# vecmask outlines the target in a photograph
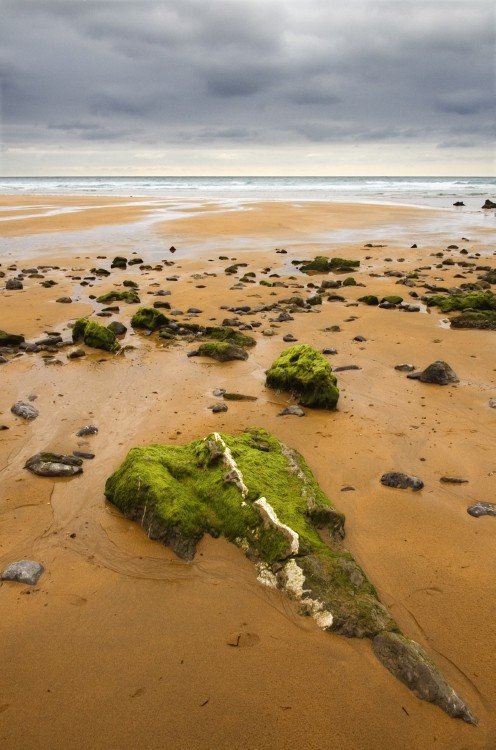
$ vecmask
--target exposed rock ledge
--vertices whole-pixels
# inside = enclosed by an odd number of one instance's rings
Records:
[[[139,522],[150,538],[162,541],[184,559],[194,558],[197,543],[205,533],[225,537],[242,548],[250,559],[257,564],[259,582],[280,589],[299,602],[302,613],[312,616],[323,629],[351,637],[366,637],[372,639],[377,658],[422,699],[435,703],[451,716],[476,724],[471,711],[447,683],[419,645],[401,634],[397,625],[381,602],[364,572],[343,547],[344,517],[330,505],[302,457],[262,429],[250,429],[237,436],[213,434],[183,446],[154,445],[132,449],[121,466],[106,482],[104,495],[128,517]]]

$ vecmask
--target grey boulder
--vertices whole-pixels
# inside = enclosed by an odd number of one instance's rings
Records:
[[[11,412],[16,415],[28,421],[33,420],[39,415],[39,411],[31,404],[20,401],[14,404],[11,408]]]
[[[21,560],[10,563],[1,574],[2,580],[9,580],[32,585],[36,584],[44,570],[44,567],[39,562],[30,560]]]
[[[442,385],[457,383],[459,382],[459,378],[449,365],[444,361],[440,361],[438,360],[431,364],[420,373],[413,373],[406,375],[410,379],[416,379],[426,383]]]
[[[29,458],[26,462],[25,467],[33,473],[40,476],[61,477],[73,476],[82,473],[82,459],[74,456],[47,452],[41,452]]]

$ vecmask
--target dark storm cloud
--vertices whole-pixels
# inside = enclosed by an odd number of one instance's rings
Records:
[[[489,139],[494,118],[494,24],[492,0],[402,0],[308,1],[274,0],[68,0],[2,0],[1,63],[3,145],[50,144],[73,146],[86,141],[152,144],[252,144],[384,142],[436,142],[444,149],[451,143],[469,145]],[[468,119],[472,136],[462,133]]]

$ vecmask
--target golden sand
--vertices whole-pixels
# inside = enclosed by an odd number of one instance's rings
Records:
[[[2,583],[0,737],[5,748],[138,748],[274,750],[291,747],[356,749],[397,748],[463,750],[496,747],[494,518],[470,518],[465,509],[474,500],[494,501],[496,412],[487,403],[496,393],[494,332],[449,330],[437,312],[416,314],[329,302],[284,324],[270,324],[270,312],[255,316],[263,323],[248,361],[221,364],[186,357],[191,345],[160,346],[155,339],[128,332],[125,341],[137,347],[118,358],[91,349],[83,360],[67,361],[65,348],[57,355],[63,365],[45,366],[39,354],[21,356],[1,366],[0,422],[10,429],[0,433],[1,507],[0,566],[24,557],[40,560],[47,570],[34,589],[12,583]],[[222,540],[203,539],[193,564],[183,563],[104,503],[103,485],[131,447],[152,442],[186,442],[215,430],[236,432],[249,425],[261,425],[303,453],[321,486],[347,519],[345,544],[363,568],[405,633],[420,642],[481,720],[478,729],[449,718],[437,708],[418,699],[376,662],[369,643],[320,632],[314,622],[299,616],[290,600],[258,584],[255,570],[240,551]],[[424,280],[449,286],[458,268],[435,269],[432,254],[461,241],[460,235],[433,238],[424,228],[434,213],[401,207],[260,203],[228,211],[219,206],[183,207],[184,217],[156,223],[149,229],[178,248],[172,269],[142,272],[135,265],[83,289],[68,277],[106,262],[81,251],[73,237],[70,251],[51,260],[61,268],[48,274],[59,285],[43,290],[36,279],[26,279],[24,291],[0,292],[0,328],[36,339],[46,330],[64,330],[67,322],[93,309],[86,295],[107,292],[125,277],[139,281],[142,304],[157,287],[170,289],[173,309],[201,308],[201,324],[231,315],[220,306],[265,304],[304,291],[247,284],[244,289],[231,289],[237,279],[224,275],[220,249],[257,271],[269,266],[291,285],[313,282],[292,268],[290,260],[328,251],[328,232],[349,227],[363,231],[363,241],[348,242],[342,255],[363,260],[355,278],[366,285],[341,290],[349,304],[364,294],[409,293],[393,279],[369,274],[427,266]],[[301,343],[337,348],[332,365],[358,364],[362,369],[337,374],[341,395],[338,412],[310,412],[303,419],[276,416],[289,399],[264,388],[264,372],[283,347],[282,336],[290,331]],[[5,237],[69,231],[135,221],[150,213],[150,205],[129,206],[124,199],[23,199],[1,200],[17,218],[0,224]],[[95,451],[95,459],[85,463],[83,476],[70,480],[34,477],[22,468],[27,457],[45,448],[69,453],[76,448]],[[460,385],[442,388],[409,380],[393,366],[406,361],[422,367],[444,358],[460,377]],[[420,476],[426,484],[421,494],[387,489],[378,482],[383,471],[397,470]],[[231,402],[227,413],[211,414],[215,386],[257,396],[257,402]],[[387,247],[368,249],[362,246],[394,223],[413,227],[408,242],[388,238]],[[35,394],[39,418],[28,424],[9,413],[11,404]],[[74,212],[42,218],[18,218],[26,206],[73,206]],[[98,436],[76,439],[75,430],[90,422],[99,426]],[[471,237],[470,253],[487,248],[487,230]],[[127,324],[137,306],[121,304],[118,319]],[[468,478],[465,485],[440,484],[443,474]],[[77,300],[70,305],[56,304],[55,298],[68,294]],[[182,250],[203,244],[206,250],[194,256]],[[261,335],[270,326],[277,332],[272,338]],[[38,262],[19,260],[18,269]],[[339,324],[338,334],[324,330]],[[142,257],[153,265],[161,258]],[[495,266],[494,254],[483,260]]]

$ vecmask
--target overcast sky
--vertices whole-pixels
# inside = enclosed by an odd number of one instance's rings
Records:
[[[0,0],[1,150],[0,171],[4,175],[157,174],[213,175],[230,174],[444,174],[489,175],[494,171],[495,73],[495,18],[492,0]]]

